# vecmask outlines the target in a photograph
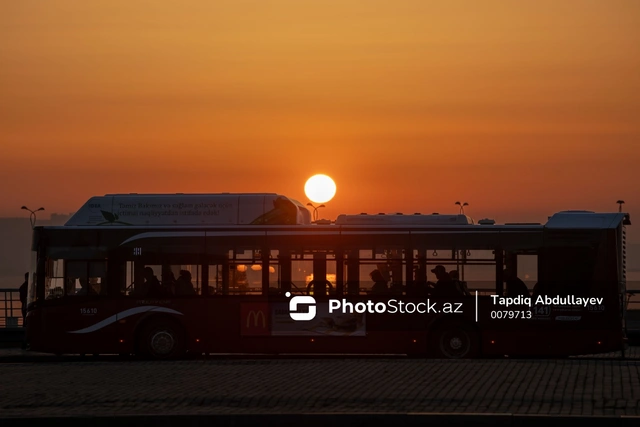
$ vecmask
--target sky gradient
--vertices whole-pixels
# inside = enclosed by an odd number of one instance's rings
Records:
[[[0,170],[0,216],[21,216],[19,206],[46,207],[47,212],[73,212],[92,195],[123,192],[277,192],[307,203],[303,190],[306,179],[316,173],[327,173],[337,182],[337,195],[319,215],[333,218],[340,213],[381,212],[456,212],[455,201],[467,201],[473,218],[491,217],[503,221],[544,221],[548,214],[564,209],[617,210],[616,199],[623,198],[632,217],[639,209],[640,147],[640,2],[633,0],[498,1],[353,0],[105,1],[38,1],[0,2],[0,148],[4,165]]]

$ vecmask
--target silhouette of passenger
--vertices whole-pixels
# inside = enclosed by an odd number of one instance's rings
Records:
[[[169,270],[165,270],[162,275],[162,279],[161,283],[163,291],[167,294],[173,294],[174,292],[176,280],[173,271]]]
[[[145,292],[147,297],[154,298],[158,298],[166,296],[166,292],[155,275],[152,268],[147,266],[144,270],[145,287]]]
[[[180,270],[178,279],[175,282],[174,289],[174,293],[176,296],[197,295],[193,285],[191,273],[187,270]]]
[[[470,294],[467,287],[467,283],[464,281],[459,280],[459,272],[456,270],[452,270],[448,273],[457,289],[458,293],[462,295],[469,296]]]
[[[370,276],[374,283],[371,289],[371,294],[384,294],[388,293],[388,289],[387,282],[382,273],[377,269],[371,270]]]
[[[506,297],[516,297],[518,296],[529,297],[529,291],[525,283],[520,279],[516,276],[515,272],[511,269],[508,268],[503,271],[503,280],[506,284]]]
[[[97,294],[92,286],[88,282],[86,278],[79,278],[79,283],[80,281],[81,289],[75,294],[78,295],[95,295]]]
[[[29,274],[30,273],[26,272],[24,278],[25,276],[25,279],[22,285],[20,286],[19,291],[19,297],[21,304],[21,308],[23,320],[23,325],[25,324],[26,318],[27,301],[28,287],[28,282]]]
[[[428,283],[426,277],[426,270],[418,266],[415,268],[414,275],[414,281],[412,289],[407,293],[414,296],[425,297],[429,295],[429,288]]]
[[[453,297],[462,296],[448,273],[443,265],[438,265],[430,271],[436,275],[437,281],[435,284],[430,283],[434,288],[430,291],[431,296],[440,297]]]
[[[389,289],[389,293],[395,295],[402,295],[405,291],[405,286],[401,283],[397,282],[393,282],[390,286]]]

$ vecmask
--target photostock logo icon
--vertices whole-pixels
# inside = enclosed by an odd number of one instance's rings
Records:
[[[315,317],[316,313],[316,300],[311,296],[294,296],[290,301],[289,306],[290,316],[293,320],[298,321],[307,321],[311,320]],[[298,305],[308,305],[308,312],[298,312]],[[287,291],[285,295],[287,298],[291,297],[291,293]]]

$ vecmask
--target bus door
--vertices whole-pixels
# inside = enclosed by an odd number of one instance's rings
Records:
[[[588,240],[576,232],[572,244],[549,244],[540,252],[540,277],[532,296],[533,300],[533,322],[539,326],[541,344],[547,346],[552,353],[564,352],[568,354],[579,352],[597,352],[600,346],[605,347],[609,340],[607,328],[617,335],[621,334],[616,287],[614,281],[608,281],[598,272],[605,272],[607,256],[603,246],[596,243],[597,239],[592,238]],[[603,302],[594,304],[575,304],[577,299]],[[551,298],[558,298],[558,302],[553,302]]]
[[[54,347],[59,346],[66,353],[74,353],[83,354],[112,352],[116,339],[115,329],[111,324],[115,322],[107,293],[106,270],[106,260],[74,260],[50,260],[50,264],[64,265],[64,269],[57,269],[47,272],[47,280],[48,286],[46,298],[50,300],[43,319],[44,334]]]

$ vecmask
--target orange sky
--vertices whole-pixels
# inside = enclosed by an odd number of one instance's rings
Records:
[[[337,180],[338,194],[320,216],[333,217],[342,212],[452,212],[456,200],[470,202],[469,214],[504,221],[543,221],[549,213],[564,209],[616,210],[615,200],[623,198],[632,216],[639,210],[640,152],[640,4],[637,0],[455,1],[398,0],[390,1],[323,0],[77,1],[44,1],[0,2],[0,195],[0,216],[21,216],[20,206],[45,206],[48,212],[72,212],[92,195],[116,192],[277,192],[306,202],[302,186],[313,173],[327,173]]]

